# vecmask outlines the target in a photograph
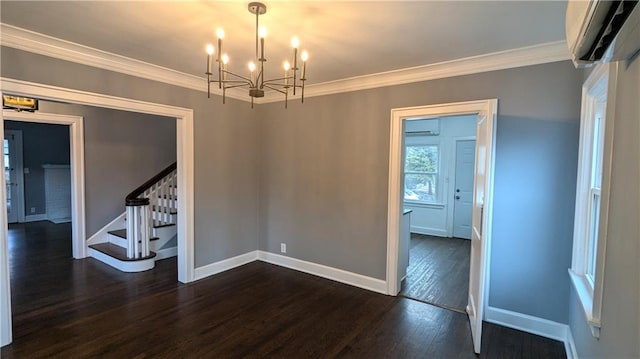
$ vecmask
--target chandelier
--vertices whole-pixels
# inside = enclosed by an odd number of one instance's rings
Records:
[[[265,79],[264,63],[267,61],[265,57],[265,46],[266,28],[259,25],[259,16],[265,14],[267,9],[265,4],[258,2],[252,2],[248,4],[248,11],[255,16],[255,61],[248,62],[249,77],[228,71],[229,56],[222,52],[223,46],[224,31],[221,27],[217,29],[217,53],[215,57],[217,64],[217,78],[214,78],[213,63],[215,48],[211,43],[206,46],[207,60],[207,81],[208,97],[211,97],[211,83],[217,83],[219,89],[222,89],[222,99],[224,105],[226,97],[226,90],[238,87],[248,87],[251,104],[253,109],[254,98],[264,97],[265,89],[276,91],[284,95],[286,109],[290,88],[295,96],[298,88],[301,93],[301,102],[304,103],[304,92],[306,77],[306,64],[309,56],[307,51],[301,51],[300,58],[303,67],[299,69],[298,54],[298,49],[300,42],[296,36],[292,38],[293,55],[292,64],[288,61],[283,62],[284,76],[270,79]]]

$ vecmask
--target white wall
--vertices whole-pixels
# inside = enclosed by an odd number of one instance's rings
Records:
[[[476,115],[466,115],[464,116],[449,116],[440,118],[439,136],[405,136],[405,145],[438,144],[440,151],[440,175],[437,182],[441,184],[441,192],[438,204],[427,204],[404,201],[404,208],[413,210],[411,218],[411,232],[438,236],[451,237],[453,232],[453,203],[455,179],[455,155],[456,139],[475,137],[476,131]],[[405,129],[418,130],[427,120],[406,120]]]

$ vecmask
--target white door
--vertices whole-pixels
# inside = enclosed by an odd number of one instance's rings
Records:
[[[478,119],[476,140],[477,142],[475,159],[475,177],[472,210],[472,230],[468,305],[466,309],[469,317],[475,353],[480,353],[481,345],[482,324],[484,305],[484,283],[485,247],[484,243],[487,220],[485,202],[488,186],[487,170],[490,162],[493,131],[492,121],[487,119],[486,114],[480,113]]]
[[[472,214],[473,200],[474,176],[475,152],[476,140],[462,140],[456,142],[455,180],[454,206],[453,229],[453,236],[458,238],[471,239]]]
[[[4,132],[3,151],[3,158],[5,171],[6,191],[6,201],[7,219],[8,223],[13,223],[18,222],[19,213],[22,207],[20,203],[18,194],[19,184],[18,176],[20,175],[19,171],[21,169],[17,162],[18,152],[22,149],[17,146],[22,133],[18,131],[10,131],[8,130]]]

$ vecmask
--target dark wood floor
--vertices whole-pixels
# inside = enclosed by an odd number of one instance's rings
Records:
[[[177,283],[176,257],[158,262],[155,270],[133,274],[121,273],[93,259],[72,260],[68,225],[54,225],[43,223],[12,227],[10,233],[10,249],[14,331],[14,342],[2,348],[2,358],[94,358],[235,358],[250,357],[289,358],[474,358],[466,315],[407,299],[386,296],[261,262],[254,262],[203,280],[185,285]],[[562,343],[485,323],[481,358],[565,358]]]
[[[400,295],[458,311],[464,312],[468,299],[470,255],[470,241],[465,239],[437,237],[412,233],[410,245],[410,262]]]

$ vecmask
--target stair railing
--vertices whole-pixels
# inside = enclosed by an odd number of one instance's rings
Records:
[[[143,258],[150,255],[149,244],[154,223],[168,219],[171,215],[172,209],[176,208],[177,163],[174,163],[169,166],[127,195],[125,200],[126,208],[127,257],[132,259],[137,258]],[[159,218],[152,218],[152,212],[160,213]]]

